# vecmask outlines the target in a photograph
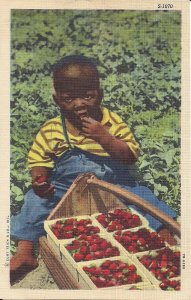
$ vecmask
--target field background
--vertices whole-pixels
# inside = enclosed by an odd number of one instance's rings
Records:
[[[33,139],[42,124],[48,119],[59,114],[52,100],[52,87],[51,70],[54,63],[65,55],[74,54],[82,54],[94,58],[97,62],[104,94],[103,105],[120,115],[132,130],[141,146],[141,155],[135,169],[136,175],[141,184],[148,185],[158,198],[166,202],[180,214],[180,176],[179,172],[180,156],[180,109],[181,105],[180,94],[181,75],[180,68],[180,41],[181,35],[180,30],[181,18],[180,11],[119,11],[95,10],[91,11],[73,10],[12,10],[11,21],[11,165],[11,214],[18,213],[23,203],[23,196],[30,187],[31,181],[27,167],[27,154],[32,144]]]

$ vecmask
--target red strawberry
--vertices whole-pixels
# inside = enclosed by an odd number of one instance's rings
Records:
[[[106,241],[103,241],[100,245],[101,248],[104,249],[108,247],[109,245],[110,244]]]
[[[63,234],[63,238],[68,239],[72,238],[73,236],[73,234],[72,233],[64,232]]]
[[[93,227],[92,230],[94,233],[99,233],[100,231],[101,230],[97,227]]]
[[[70,218],[70,219],[65,220],[65,225],[74,225],[72,224],[76,221],[75,220],[74,218]]]
[[[130,272],[135,272],[136,271],[136,267],[134,265],[130,265],[127,267]]]
[[[127,264],[122,262],[121,262],[118,267],[120,271],[121,270],[122,270],[127,267]]]
[[[104,287],[106,283],[106,279],[102,277],[98,277],[100,278],[96,278],[94,281],[94,284],[98,287]]]
[[[83,226],[79,226],[77,227],[78,233],[79,234],[77,235],[82,234],[86,232],[86,228]]]
[[[98,251],[94,252],[94,257],[97,259],[102,258],[104,256],[104,252],[102,251]]]
[[[113,278],[117,279],[118,280],[122,278],[123,277],[123,273],[121,272],[117,272],[113,274]]]
[[[112,232],[116,230],[116,226],[114,225],[109,225],[107,229],[108,232]]]
[[[82,246],[79,251],[81,254],[86,254],[88,250],[89,249],[85,246]]]
[[[94,244],[90,246],[90,251],[93,252],[97,251],[99,248],[100,247],[96,244]]]
[[[126,244],[130,244],[132,240],[131,239],[129,236],[122,236],[121,240]]]
[[[144,238],[140,238],[137,240],[137,244],[143,246],[145,246],[146,242]]]
[[[74,227],[72,226],[74,225],[66,225],[68,226],[64,226],[63,229],[65,231],[72,231]]]
[[[106,276],[110,275],[110,270],[106,269],[104,269],[101,271],[104,276]]]
[[[162,260],[159,264],[160,268],[166,268],[167,266],[167,261],[165,259],[163,262]]]
[[[130,245],[132,246],[127,247],[127,250],[130,252],[134,253],[138,252],[138,250],[136,246]]]
[[[85,270],[85,271],[93,275],[95,273],[96,267],[90,267]]]
[[[109,270],[114,271],[116,271],[118,269],[118,265],[114,262],[112,262],[109,266]]]
[[[170,280],[170,286],[174,288],[177,286],[177,281],[176,280],[172,280],[171,282]]]
[[[82,261],[84,259],[84,255],[80,253],[75,253],[73,257],[76,262]]]
[[[156,269],[158,266],[157,260],[153,260],[150,265],[149,268],[150,269]]]
[[[159,285],[162,290],[166,290],[168,287],[168,285],[166,283],[162,282],[161,281],[160,285]]]
[[[105,256],[108,257],[112,256],[113,252],[113,248],[109,247],[111,248],[107,248],[104,252]]]
[[[86,261],[93,260],[93,256],[91,254],[87,254],[84,259]]]
[[[108,268],[111,263],[111,261],[110,260],[106,260],[102,263],[101,267],[104,268]]]
[[[36,179],[36,182],[39,184],[48,182],[47,181],[47,177],[42,175]]]

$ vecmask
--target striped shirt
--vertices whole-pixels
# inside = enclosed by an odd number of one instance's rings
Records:
[[[57,115],[57,117],[51,119],[44,124],[41,128],[37,135],[29,152],[28,159],[28,165],[29,169],[38,166],[42,166],[50,168],[54,168],[54,157],[60,157],[69,147],[64,136],[61,117]],[[110,111],[106,108],[102,108],[103,117],[101,123],[108,131],[112,135],[127,143],[127,144],[136,158],[139,154],[139,146],[135,139],[133,135],[126,124],[122,120],[118,115]],[[110,156],[103,148],[100,144],[93,140],[84,136],[66,119],[66,126],[68,135],[71,145],[79,148],[90,153],[102,156]]]

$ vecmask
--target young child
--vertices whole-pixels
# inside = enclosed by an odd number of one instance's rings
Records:
[[[159,201],[148,188],[138,185],[128,172],[128,165],[132,164],[137,160],[139,153],[139,146],[129,128],[116,114],[101,106],[101,102],[103,95],[100,85],[98,72],[93,62],[89,59],[83,56],[67,56],[56,64],[53,71],[53,78],[55,93],[53,96],[55,102],[60,109],[60,115],[46,122],[42,127],[36,137],[28,156],[28,164],[31,171],[32,179],[32,189],[26,194],[24,204],[19,215],[11,217],[11,238],[18,240],[18,247],[16,255],[12,257],[10,262],[11,280],[13,281],[19,276],[37,267],[37,261],[33,253],[34,244],[38,242],[39,237],[45,234],[43,227],[43,223],[51,211],[56,205],[78,175],[82,173],[91,172],[95,174],[99,179],[119,185],[147,200],[175,219],[176,213],[163,202]],[[149,221],[151,226],[162,234],[161,223],[146,213],[145,216]]]

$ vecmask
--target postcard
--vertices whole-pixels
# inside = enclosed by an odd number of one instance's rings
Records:
[[[2,299],[167,299],[187,300],[191,297],[190,286],[191,273],[190,200],[190,53],[190,0],[149,1],[99,0],[46,1],[30,0],[25,3],[19,0],[1,1],[0,33],[1,37],[1,76],[2,86],[1,133],[1,226],[0,230],[1,244],[0,295]]]

